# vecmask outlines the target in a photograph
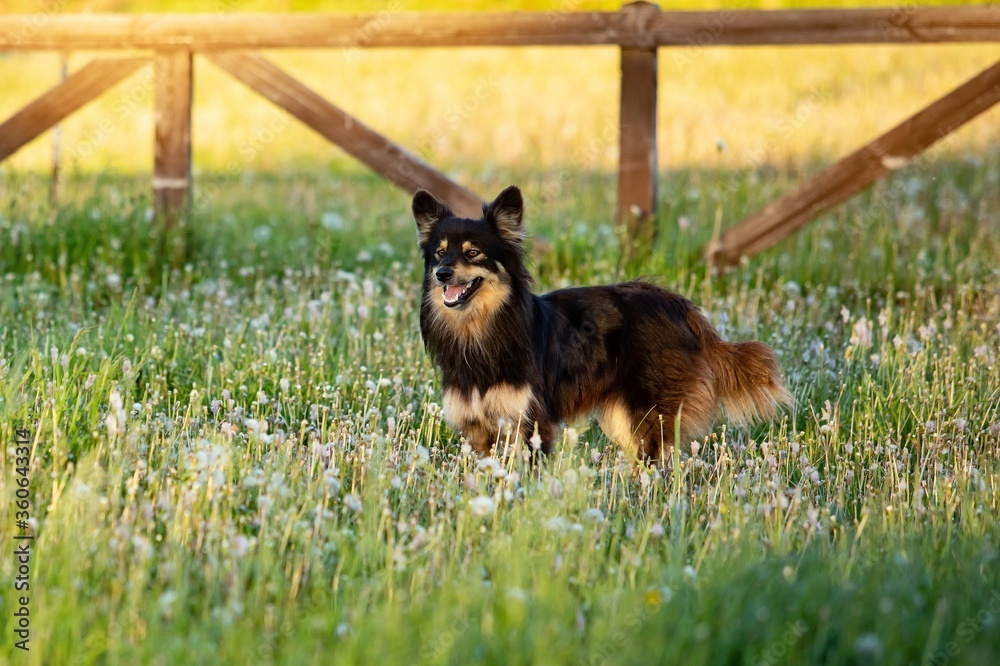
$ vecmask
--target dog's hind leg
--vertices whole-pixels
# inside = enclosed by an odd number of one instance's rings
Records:
[[[633,410],[632,417],[636,424],[633,431],[634,451],[639,458],[664,464],[669,460],[674,446],[687,447],[693,439],[699,438],[708,432],[714,414],[715,398],[709,379],[703,377],[687,383],[680,391],[675,387],[671,390],[662,392],[656,404],[650,408]]]

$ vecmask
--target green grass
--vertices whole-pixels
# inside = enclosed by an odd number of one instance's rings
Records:
[[[598,172],[575,173],[567,194],[548,196],[552,172],[497,173],[484,191],[520,181],[529,202],[533,263],[540,289],[650,275],[695,299],[730,338],[757,337],[775,346],[799,405],[780,422],[743,431],[720,424],[694,455],[683,451],[666,471],[633,468],[590,423],[574,424],[550,459],[532,471],[516,443],[505,443],[495,468],[474,461],[441,421],[439,383],[422,348],[416,323],[419,269],[405,197],[373,177],[284,174],[225,184],[169,235],[147,221],[146,180],[121,176],[80,177],[65,184],[60,205],[49,207],[46,178],[9,171],[0,223],[1,433],[8,444],[17,426],[33,432],[30,495],[39,530],[31,581],[32,652],[15,656],[8,605],[1,621],[4,658],[23,663],[425,663],[988,663],[1000,648],[997,502],[1000,411],[1000,282],[996,217],[1000,154],[987,152],[963,161],[929,160],[911,166],[764,255],[723,275],[711,275],[696,258],[718,217],[729,221],[751,212],[801,176],[793,170],[746,179],[739,173],[694,168],[663,174],[659,238],[648,259],[623,264],[619,233],[609,224],[614,178]],[[8,448],[1,456],[5,497],[13,497],[14,460]],[[0,533],[12,544],[14,505],[0,507]],[[0,570],[12,580],[12,556],[5,553]]]
[[[194,213],[171,231],[151,223],[148,173],[152,158],[151,80],[138,74],[63,124],[63,182],[50,200],[48,137],[28,145],[0,168],[0,571],[3,582],[0,663],[53,664],[489,663],[992,664],[1000,650],[1000,358],[999,108],[987,113],[928,153],[767,252],[720,275],[705,268],[699,250],[714,236],[1000,57],[995,45],[912,47],[664,50],[660,55],[660,206],[655,243],[638,253],[614,224],[618,60],[614,49],[485,49],[271,54],[295,76],[485,196],[517,182],[527,198],[531,264],[539,290],[647,276],[694,299],[729,339],[760,339],[774,346],[798,405],[777,422],[736,430],[721,420],[696,450],[680,451],[666,470],[636,468],[590,422],[570,424],[553,456],[533,470],[516,442],[503,442],[495,463],[474,460],[440,418],[440,382],[422,347],[416,320],[420,270],[407,198],[200,60],[195,61]],[[30,577],[31,653],[15,650],[16,428],[31,430],[30,514],[38,524]],[[59,63],[52,53],[0,57],[0,118],[55,83]],[[592,9],[618,6],[604,2],[405,3],[403,9]],[[191,10],[195,2],[71,2],[65,10]],[[355,11],[360,3],[267,3],[271,9]],[[247,0],[220,9],[262,10],[262,3]],[[1,11],[29,11],[39,3],[16,1]],[[73,54],[72,70],[92,55]]]

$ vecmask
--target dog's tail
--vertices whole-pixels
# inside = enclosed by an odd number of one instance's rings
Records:
[[[756,341],[733,343],[722,340],[710,323],[699,311],[692,309],[687,316],[688,323],[703,343],[707,359],[713,372],[716,397],[722,404],[729,418],[740,423],[748,423],[758,417],[766,420],[775,417],[780,406],[792,406],[795,400],[782,383],[780,370],[772,349],[766,345]]]

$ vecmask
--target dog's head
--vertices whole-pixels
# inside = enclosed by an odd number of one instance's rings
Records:
[[[483,218],[475,220],[455,216],[448,207],[423,190],[417,191],[413,198],[412,209],[418,231],[418,238],[425,264],[425,299],[430,306],[449,317],[481,316],[491,314],[507,301],[515,289],[523,285],[527,277],[523,265],[523,199],[517,187],[509,186],[492,202],[483,206]]]

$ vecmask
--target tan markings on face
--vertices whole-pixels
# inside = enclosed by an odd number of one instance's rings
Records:
[[[604,403],[597,411],[597,420],[604,434],[624,450],[637,455],[638,449],[638,443],[633,436],[635,428],[628,410],[622,403],[616,400],[611,400]]]
[[[467,397],[454,388],[446,390],[443,397],[443,410],[445,419],[451,427],[459,430],[470,424],[485,424],[494,428],[502,419],[513,424],[525,418],[535,399],[529,385],[517,386],[507,383],[501,383],[489,388],[482,394],[475,388]]]
[[[439,243],[437,250],[438,252],[442,252],[446,251],[448,247],[448,243],[447,239],[442,239]]]
[[[467,255],[471,251],[475,251],[479,254],[473,257],[466,256],[466,260],[476,263],[484,261],[486,257],[479,248],[470,241],[464,241],[462,247],[463,254]]]
[[[492,272],[479,267],[464,269],[456,268],[456,282],[465,283],[478,277],[482,278],[482,282],[468,303],[460,307],[450,308],[444,305],[442,288],[436,286],[428,290],[424,299],[430,307],[432,315],[439,321],[451,328],[456,335],[464,338],[471,344],[475,344],[488,326],[494,314],[510,296],[511,292],[509,285]]]

